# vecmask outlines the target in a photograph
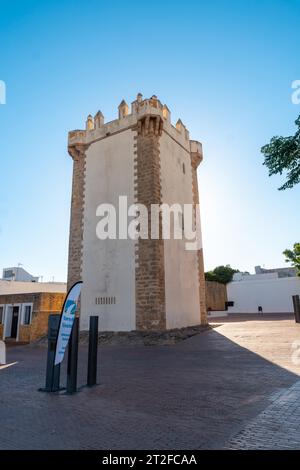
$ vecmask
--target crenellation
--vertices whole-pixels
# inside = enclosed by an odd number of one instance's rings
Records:
[[[68,135],[68,146],[71,147],[77,145],[84,145],[86,142],[86,135],[87,137],[86,131],[82,130],[73,130],[75,131],[70,131]]]
[[[99,110],[94,117],[94,126],[96,130],[104,125],[104,117],[101,111]]]
[[[86,130],[93,130],[94,128],[94,119],[92,115],[88,115],[86,123]]]
[[[129,113],[129,108],[125,100],[124,101],[123,99],[118,108],[119,114],[119,119],[122,119],[126,117]]]
[[[192,166],[193,168],[197,169],[197,168],[201,162],[202,162],[203,158],[202,144],[199,142],[194,140],[190,140],[190,150]]]
[[[159,115],[163,122],[162,129],[190,153],[189,131],[179,118],[175,126],[171,122],[171,114],[167,104],[163,105],[156,95],[152,95],[151,99],[144,99],[140,92],[131,104],[131,111],[129,114],[129,107],[123,99],[118,108],[119,118],[105,123],[103,114],[99,110],[94,117],[90,114],[86,120],[86,130],[76,130],[69,132],[69,146],[80,145],[88,145],[101,139],[109,137],[128,128],[134,128],[138,126],[138,121],[147,116],[154,117]]]
[[[175,126],[178,131],[179,132],[181,133],[185,128],[185,127],[182,121],[180,120],[182,119],[178,119],[177,123],[176,121],[176,126]]]
[[[202,145],[199,141],[191,140],[190,141],[190,150],[191,152],[199,154],[202,158],[203,154]]]
[[[167,122],[171,124],[171,114],[169,109],[167,105],[165,104],[164,104],[162,109],[163,117]]]
[[[189,132],[186,127],[181,120],[182,119],[178,119],[178,120],[175,127],[176,127],[176,130],[184,136],[185,140],[189,141]]]

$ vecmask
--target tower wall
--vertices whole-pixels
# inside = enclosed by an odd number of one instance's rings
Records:
[[[200,226],[200,248],[197,252],[198,276],[199,302],[200,300],[200,320],[203,325],[207,324],[206,294],[205,280],[204,261],[202,239],[202,232]],[[203,158],[201,145],[195,141],[191,141],[191,154],[192,176],[192,183],[193,197],[194,205],[200,207],[199,192],[198,184],[197,169]],[[201,222],[200,213],[199,215],[199,222]]]
[[[162,329],[166,328],[165,274],[164,253],[164,243],[160,229],[158,239],[138,239],[136,247],[137,262],[136,271],[136,309],[137,329],[141,330]],[[160,143],[162,127],[162,119],[158,116],[152,116],[138,121],[138,127],[136,153],[136,191],[135,195],[136,202],[145,205],[148,210],[148,229],[150,235],[151,233],[151,204],[162,204],[161,171]]]
[[[82,280],[82,254],[83,234],[84,220],[83,222],[84,208],[85,176],[86,160],[86,152],[87,146],[81,144],[69,147],[69,152],[73,159],[72,197],[71,202],[70,225],[69,243],[68,264],[68,289],[76,282]]]
[[[104,330],[127,331],[136,329],[135,314],[135,242],[131,240],[98,240],[96,233],[96,226],[100,219],[96,214],[97,207],[103,203],[111,204],[118,210],[119,195],[127,195],[129,205],[134,203],[134,132],[129,129],[102,139],[90,145],[86,153],[83,248],[82,271],[82,277],[84,281],[81,298],[81,329],[88,329],[89,315],[99,315],[99,329]]]
[[[197,251],[186,251],[184,236],[182,240],[177,240],[172,238],[164,241],[165,284],[166,294],[166,324],[167,328],[174,328],[199,324],[200,320],[199,298],[198,275],[198,262]],[[167,132],[163,132],[160,145],[161,155],[161,164],[162,196],[163,202],[170,205],[175,204],[193,204],[192,175],[190,152],[170,136]]]

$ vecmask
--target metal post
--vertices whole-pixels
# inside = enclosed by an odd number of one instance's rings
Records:
[[[97,381],[97,363],[98,341],[98,316],[90,316],[89,335],[89,342],[88,361],[87,384],[89,387],[96,385]]]
[[[292,295],[294,311],[295,317],[295,321],[296,323],[300,323],[300,306],[299,295],[294,295],[293,297]]]
[[[53,383],[52,390],[53,392],[61,390],[60,383],[60,364],[58,364],[53,366]]]
[[[60,390],[60,365],[54,365],[55,357],[55,351],[57,334],[60,320],[60,316],[55,314],[50,314],[48,320],[48,347],[47,358],[46,375],[46,379],[45,388],[39,389],[42,391],[51,392],[55,392]]]
[[[79,327],[79,319],[77,316],[74,320],[71,336],[69,341],[68,352],[67,376],[67,388],[66,393],[69,394],[76,393],[77,389],[77,377],[78,355],[78,349]]]

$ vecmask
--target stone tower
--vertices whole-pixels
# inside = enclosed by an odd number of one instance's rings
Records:
[[[186,251],[184,239],[163,239],[160,226],[157,238],[131,240],[123,233],[115,239],[100,240],[95,232],[99,219],[96,208],[103,203],[118,207],[120,196],[127,196],[128,204],[142,204],[150,210],[152,204],[193,204],[194,210],[199,202],[197,168],[202,159],[202,147],[200,143],[189,139],[189,132],[179,119],[175,127],[171,123],[169,109],[154,96],[144,100],[139,93],[130,110],[124,99],[118,107],[118,119],[105,123],[101,112],[87,118],[85,130],[77,130],[69,133],[68,150],[73,159],[73,178],[69,247],[68,286],[79,280],[83,281],[81,298],[80,327],[84,330],[88,329],[89,315],[99,315],[100,330],[118,331],[167,329],[206,323],[205,288],[202,245],[195,251]],[[148,218],[150,232],[152,220],[150,214]]]

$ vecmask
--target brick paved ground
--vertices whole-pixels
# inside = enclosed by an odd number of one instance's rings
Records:
[[[266,408],[263,412],[253,419],[235,436],[230,440],[227,446],[228,449],[240,450],[257,449],[263,450],[274,449],[300,449],[300,407],[299,403],[300,393],[300,380],[286,391],[281,393],[275,398],[273,403]]]
[[[168,346],[104,346],[100,348],[100,385],[92,389],[83,388],[74,396],[44,394],[36,391],[44,382],[45,349],[25,346],[7,349],[8,361],[18,363],[0,370],[0,449],[149,449],[260,448],[300,448],[299,424],[300,420],[300,365],[292,364],[291,357],[293,340],[300,339],[300,325],[296,325],[291,318],[267,317],[260,319],[253,317],[249,321],[217,319],[224,324],[217,328],[200,334],[180,343]],[[80,349],[79,384],[85,383],[86,346]]]

